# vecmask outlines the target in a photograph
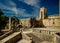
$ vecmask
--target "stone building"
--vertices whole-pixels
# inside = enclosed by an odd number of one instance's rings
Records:
[[[48,9],[45,8],[45,7],[41,7],[43,8],[40,8],[40,13],[38,18],[35,19],[41,22],[40,26],[41,25],[43,24],[45,27],[60,27],[60,15],[59,14],[55,14],[50,16],[47,16],[47,13],[46,13]],[[27,19],[21,19],[22,25],[25,26],[30,27],[30,18],[25,18]]]
[[[44,7],[40,8],[40,10],[39,17],[35,19],[40,22],[40,25],[42,25],[46,27],[60,27],[60,15],[59,14],[55,14],[53,15],[47,16],[47,13],[46,13],[48,9],[47,9]],[[23,26],[24,27],[30,27],[31,26],[30,22],[30,18],[25,18],[23,19],[19,19],[19,24]],[[9,29],[11,29],[11,19],[9,19]],[[34,22],[34,21],[33,20],[33,22]]]
[[[30,18],[26,18],[24,19],[20,19],[20,24],[24,27],[30,27]]]
[[[58,14],[56,14],[49,16],[46,15],[46,9],[47,8],[43,7],[40,9],[40,13],[39,16],[40,14],[39,19],[41,19],[44,25],[44,26],[49,27],[47,26],[51,27],[49,26],[54,27],[60,27],[60,15]]]

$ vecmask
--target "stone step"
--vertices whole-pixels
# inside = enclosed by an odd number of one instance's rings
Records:
[[[10,35],[15,32],[11,31],[13,30],[10,31],[6,33],[1,36],[0,35],[0,40],[1,40]]]
[[[19,41],[22,37],[21,32],[14,32],[14,33],[1,40],[0,43],[15,43],[18,39]]]
[[[31,43],[32,41],[32,37],[30,37],[27,35],[23,33],[22,34],[22,40],[20,40],[16,43]]]
[[[31,41],[29,40],[23,39],[17,42],[18,43],[31,43]]]

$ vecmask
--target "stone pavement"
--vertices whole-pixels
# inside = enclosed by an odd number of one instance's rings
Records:
[[[29,40],[23,39],[17,42],[18,43],[31,43],[31,41]]]
[[[53,42],[42,41],[44,42],[40,42],[43,43],[51,43]]]

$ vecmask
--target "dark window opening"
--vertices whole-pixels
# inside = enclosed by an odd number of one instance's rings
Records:
[[[55,24],[55,22],[52,23]]]

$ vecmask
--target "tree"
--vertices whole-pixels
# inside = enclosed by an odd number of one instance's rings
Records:
[[[35,19],[37,18],[31,18],[30,21],[31,27],[34,27],[32,28],[36,27],[40,27],[39,23],[40,22]]]
[[[4,14],[1,10],[0,8],[0,16],[2,16]]]
[[[35,21],[35,18],[30,18],[30,21],[31,27],[34,27],[35,22],[34,24]]]
[[[2,15],[4,14],[0,9],[0,35],[2,33],[1,29],[4,29],[7,23],[8,19],[8,17]]]
[[[0,31],[2,27],[1,28],[2,24],[2,17],[3,13],[0,9]]]
[[[36,18],[31,18],[30,21],[31,27],[36,28],[44,27],[43,22],[41,20],[37,21]]]

